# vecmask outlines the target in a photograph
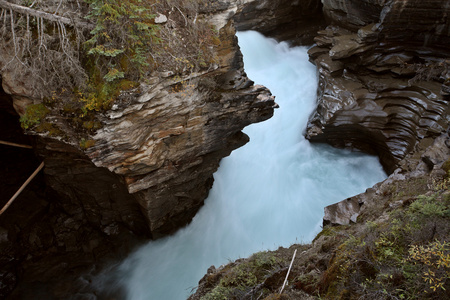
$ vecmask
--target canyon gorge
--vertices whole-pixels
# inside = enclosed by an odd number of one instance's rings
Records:
[[[107,109],[95,110],[89,120],[80,117],[78,104],[52,102],[52,91],[35,84],[40,81],[36,74],[17,63],[11,63],[17,55],[15,45],[4,41],[0,53],[0,88],[1,140],[31,145],[33,149],[17,149],[2,145],[2,206],[42,160],[46,166],[31,185],[0,218],[0,296],[7,299],[67,299],[85,289],[84,299],[95,299],[86,282],[79,284],[78,279],[83,272],[96,273],[107,262],[123,258],[137,245],[172,234],[190,222],[203,204],[213,183],[213,173],[218,169],[220,160],[249,141],[242,128],[271,118],[277,106],[276,99],[266,87],[256,84],[246,75],[235,31],[254,30],[294,46],[301,45],[311,46],[308,54],[318,73],[317,107],[310,117],[304,136],[313,143],[327,143],[335,147],[356,150],[377,156],[389,178],[361,194],[325,208],[324,223],[344,226],[372,215],[381,216],[392,186],[407,188],[417,178],[443,180],[450,151],[448,104],[450,92],[449,58],[450,46],[450,2],[441,0],[426,1],[412,0],[225,0],[220,1],[195,1],[195,7],[184,9],[173,1],[165,1],[159,6],[160,26],[173,33],[176,47],[189,43],[190,31],[200,20],[214,27],[215,38],[207,32],[198,38],[210,41],[215,57],[197,68],[191,67],[175,47],[173,53],[180,58],[182,71],[167,65],[146,74],[137,86],[122,90]],[[39,9],[75,19],[87,12],[82,3],[75,1],[48,1]],[[227,268],[209,269],[193,299],[199,299],[216,287]],[[326,269],[331,255],[325,234],[309,248],[303,248],[305,262],[317,249],[325,253],[314,264]],[[46,102],[46,113],[37,125],[22,129],[18,118],[27,116],[27,107],[35,107]],[[0,1],[3,31],[15,18],[26,15],[9,7],[8,3],[25,6],[24,1]],[[308,288],[289,288],[287,299],[308,298]],[[286,269],[270,275],[273,280],[286,276]],[[263,282],[268,287],[273,288],[279,283]],[[279,255],[288,255],[288,249],[281,249]],[[58,97],[70,97],[60,91]]]

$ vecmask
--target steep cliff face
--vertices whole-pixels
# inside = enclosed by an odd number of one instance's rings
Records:
[[[282,40],[290,40],[293,44],[310,43],[317,30],[321,29],[314,41],[318,44],[310,50],[311,59],[318,66],[320,82],[317,112],[311,117],[307,137],[312,141],[327,142],[339,147],[351,147],[379,155],[388,173],[401,166],[401,172],[415,171],[417,167],[401,161],[406,155],[426,164],[433,166],[433,159],[420,153],[432,143],[435,137],[448,130],[448,97],[450,90],[448,77],[449,7],[446,1],[419,1],[337,0],[307,1],[224,0],[212,2],[199,8],[198,15],[178,14],[176,8],[162,12],[161,21],[169,29],[198,17],[208,19],[218,30],[217,62],[201,72],[174,76],[171,71],[150,73],[140,87],[120,94],[111,109],[99,114],[87,133],[80,135],[64,115],[59,115],[57,109],[46,117],[46,122],[60,128],[64,133],[37,132],[33,142],[37,157],[32,162],[44,160],[46,167],[39,183],[48,187],[29,197],[37,200],[31,203],[18,201],[2,217],[0,232],[2,277],[1,296],[8,294],[20,280],[21,284],[14,296],[31,296],[38,288],[44,290],[58,282],[50,293],[62,298],[68,293],[80,290],[80,282],[69,283],[81,270],[118,249],[126,253],[137,237],[156,238],[172,232],[190,221],[207,195],[220,160],[234,149],[246,143],[248,139],[240,130],[248,124],[265,120],[272,115],[275,102],[268,90],[251,82],[245,74],[234,34],[233,18],[239,30],[255,29]],[[41,95],[29,87],[34,85],[32,72],[2,69],[14,53],[12,47],[0,50],[1,83],[7,95],[0,91],[2,101],[12,101],[18,114],[23,115],[28,105],[42,103]],[[349,200],[352,210],[344,222],[351,222],[359,211],[361,199]],[[69,1],[59,9],[69,14],[78,7],[78,1]],[[55,12],[60,1],[46,1]],[[54,274],[64,275],[65,283],[55,278]],[[324,15],[332,26],[324,29]]]
[[[234,149],[243,145],[248,141],[248,137],[240,131],[244,126],[270,118],[275,104],[269,91],[261,86],[254,86],[243,71],[242,58],[238,51],[232,23],[228,23],[221,36],[223,51],[228,57],[217,70],[203,74],[193,74],[186,79],[160,78],[150,78],[155,84],[144,88],[145,92],[126,103],[117,104],[103,119],[104,126],[92,138],[96,145],[86,150],[87,154],[95,164],[121,176],[128,190],[139,202],[147,219],[154,237],[172,232],[189,221],[202,204],[212,184],[212,175],[218,167],[221,158],[228,155]]]
[[[448,42],[450,31],[450,24],[446,16],[450,12],[446,1],[423,2],[417,1],[324,1],[324,12],[333,24],[319,33],[315,40],[318,45],[310,50],[310,57],[319,69],[320,86],[317,112],[311,117],[307,137],[312,141],[327,142],[339,147],[353,147],[379,156],[387,172],[393,172],[399,161],[412,151],[420,139],[436,136],[447,130],[448,122],[445,117],[448,112],[448,47],[443,46]]]
[[[248,139],[240,130],[249,124],[265,120],[273,114],[274,99],[266,88],[254,85],[246,76],[243,69],[242,56],[239,51],[234,27],[230,15],[219,23],[210,22],[218,29],[220,43],[217,48],[217,60],[208,70],[175,77],[171,70],[162,73],[154,72],[139,88],[120,95],[110,110],[97,115],[96,126],[102,128],[81,138],[77,130],[54,110],[46,117],[48,122],[63,130],[65,135],[55,134],[62,142],[41,139],[38,151],[46,163],[45,173],[49,175],[51,186],[56,190],[76,203],[80,201],[101,217],[96,222],[103,227],[112,224],[114,218],[106,217],[103,208],[118,201],[124,203],[138,203],[149,226],[148,231],[154,237],[169,233],[187,223],[202,204],[212,184],[212,174],[217,168],[221,158],[228,155],[232,150],[246,143]],[[35,92],[28,89],[25,83],[27,77],[14,77],[6,70],[2,75],[2,84],[6,92],[11,95],[17,112],[22,115],[28,105],[40,102]],[[99,181],[93,180],[97,175],[113,186],[127,189],[129,194],[120,192],[113,197],[121,200],[110,200],[105,204],[104,189],[108,187]],[[119,218],[139,223],[143,221],[142,216],[138,213]],[[90,195],[97,203],[94,207],[83,200],[83,194]],[[105,174],[110,171],[109,179],[96,174],[95,168],[92,162]],[[220,13],[224,7],[207,11],[213,16]],[[169,17],[165,22],[174,26]],[[87,166],[81,167],[80,161],[86,162]],[[88,184],[77,185],[80,181]],[[44,130],[44,135],[52,134]],[[72,186],[75,192],[69,192]]]
[[[158,237],[172,232],[189,221],[202,204],[213,181],[212,174],[217,169],[220,159],[247,142],[248,138],[239,130],[252,123],[265,120],[272,115],[275,103],[268,90],[263,87],[253,85],[244,72],[232,19],[236,19],[238,30],[256,29],[283,39],[295,37],[297,42],[311,40],[312,33],[323,24],[319,1],[298,2],[274,1],[238,1],[230,0],[199,7],[199,16],[207,19],[219,31],[218,61],[209,70],[182,76],[174,76],[172,71],[152,73],[139,88],[122,93],[109,111],[97,114],[94,127],[86,134],[81,134],[68,118],[76,118],[73,113],[65,113],[66,107],[54,107],[45,120],[47,127],[43,130],[29,132],[46,138],[38,138],[36,150],[46,165],[44,170],[50,187],[64,197],[63,205],[67,212],[80,218],[87,218],[92,225],[113,234],[119,234],[118,227],[126,228],[139,235]],[[28,106],[42,103],[42,96],[32,83],[34,75],[5,67],[2,72],[2,85],[7,94],[12,96],[14,109],[23,117]],[[59,8],[67,13],[77,10],[75,2],[71,1]],[[177,26],[174,18],[180,17],[168,12],[169,19],[164,21],[164,26]],[[10,58],[5,51],[2,62],[6,66]],[[57,2],[49,3],[49,9],[56,9]],[[296,24],[288,28],[286,24]]]
[[[188,223],[202,205],[213,182],[213,173],[217,170],[220,160],[232,151],[248,142],[248,137],[240,131],[247,125],[270,118],[276,105],[270,91],[264,87],[255,85],[245,74],[232,19],[238,7],[237,1],[229,1],[214,6],[200,7],[197,15],[189,16],[175,8],[165,12],[162,25],[173,31],[178,24],[202,18],[217,30],[214,63],[198,72],[186,72],[176,75],[170,69],[149,73],[139,87],[121,92],[110,109],[96,113],[95,119],[77,125],[79,116],[70,107],[53,104],[47,107],[46,113],[39,121],[42,128],[31,127],[27,133],[34,136],[32,142],[38,161],[44,161],[45,167],[40,182],[43,190],[32,204],[19,198],[5,213],[0,224],[2,253],[0,263],[5,272],[1,273],[0,296],[6,296],[16,287],[11,297],[33,298],[38,291],[43,298],[53,296],[62,298],[79,291],[84,284],[76,280],[77,274],[99,262],[125,254],[142,239],[157,238],[171,233]],[[37,89],[32,89],[33,74],[6,68],[10,52],[2,52],[0,61],[3,109],[24,116],[27,108],[44,102]],[[25,217],[18,217],[21,211],[25,212],[35,211]],[[5,203],[11,195],[5,195],[1,203]],[[18,127],[18,116],[14,115],[14,122]]]
[[[371,23],[379,23],[383,27],[381,30],[387,40],[398,42],[403,41],[409,44],[416,44],[421,46],[434,45],[446,47],[449,37],[449,24],[447,18],[448,3],[446,1],[436,0],[429,1],[409,0],[404,1],[390,0],[384,0],[380,1],[374,0],[353,1],[335,0],[322,0],[324,13],[330,22],[343,28],[355,31]]]

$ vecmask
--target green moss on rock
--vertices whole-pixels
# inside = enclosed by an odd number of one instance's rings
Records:
[[[49,112],[49,109],[42,103],[38,103],[40,104],[33,104],[28,106],[25,113],[20,119],[21,126],[25,129],[29,129],[34,126],[41,123],[41,122]]]

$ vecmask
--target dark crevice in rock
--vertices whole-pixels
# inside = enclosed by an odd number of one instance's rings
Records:
[[[322,3],[317,0],[294,1],[290,0],[264,0],[260,1],[254,1],[244,5],[242,10],[238,11],[234,19],[236,23],[236,29],[240,31],[251,30],[255,30],[267,36],[274,38],[279,41],[287,41],[292,45],[312,45],[317,31],[325,28],[327,24],[324,17],[322,9]]]
[[[28,187],[0,217],[0,299],[5,297],[16,287],[21,272],[20,263],[27,255],[28,250],[27,245],[23,245],[23,240],[26,236],[25,232],[31,230],[35,221],[42,218],[48,209],[49,203],[46,199],[45,182],[42,174],[38,174]],[[0,144],[0,207],[2,208],[38,166],[40,162],[31,149],[19,148]],[[0,81],[0,140],[21,144],[31,145],[32,139],[23,134],[19,124],[19,117],[12,107],[12,98],[4,92]]]
[[[112,201],[103,203],[104,207],[96,210],[104,215],[97,215],[93,200],[92,189],[104,195],[104,200],[124,198],[124,193],[128,194],[122,184],[122,196],[117,189],[106,188],[98,183],[112,174],[96,167],[84,156],[75,154],[73,150],[67,152],[58,159],[58,151],[48,149],[57,142],[46,142],[41,138],[24,135],[19,122],[19,118],[12,105],[12,98],[0,87],[0,140],[22,144],[33,145],[34,149],[19,148],[0,144],[0,205],[3,206],[33,172],[43,159],[46,167],[30,183],[13,203],[0,217],[0,299],[61,299],[68,295],[76,295],[87,285],[78,278],[80,273],[95,270],[95,265],[108,260],[122,257],[139,242],[139,237],[149,237],[148,228],[137,205]],[[107,217],[120,214],[114,221]],[[82,186],[89,186],[91,194]],[[70,196],[79,193],[78,198]],[[75,157],[68,158],[67,153]],[[92,174],[86,178],[86,173]]]

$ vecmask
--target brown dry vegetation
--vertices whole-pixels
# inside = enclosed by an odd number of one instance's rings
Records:
[[[0,7],[0,36],[2,40],[0,44],[0,74],[6,77],[27,80],[25,96],[39,99],[48,114],[36,114],[36,107],[31,107],[21,119],[24,129],[32,130],[65,139],[63,132],[68,130],[56,124],[50,124],[47,115],[53,118],[62,119],[78,132],[91,133],[99,126],[84,126],[87,124],[98,123],[96,114],[110,108],[114,102],[124,94],[133,95],[139,94],[139,85],[146,82],[147,77],[160,75],[182,78],[194,72],[205,71],[213,68],[217,62],[217,47],[220,43],[217,31],[207,21],[201,11],[207,12],[211,1],[201,0],[154,0],[150,1],[130,0],[113,0],[107,1],[89,0],[34,1],[20,0],[8,1],[34,11],[38,16]],[[72,25],[50,19],[39,14],[47,13],[75,20]],[[167,22],[155,23],[155,18],[161,15],[167,16]]]
[[[42,96],[51,97],[52,92],[84,87],[93,79],[98,80],[99,72],[102,77],[112,68],[125,73],[127,80],[138,80],[141,75],[154,71],[170,71],[180,74],[206,68],[215,62],[215,45],[219,44],[216,31],[198,13],[201,7],[208,7],[209,1],[203,0],[164,0],[142,1],[132,0],[103,2],[96,0],[74,1],[39,1],[13,0],[8,2],[20,5],[40,13],[48,13],[64,16],[74,20],[75,25],[71,26],[42,17],[37,17],[14,10],[0,9],[1,22],[0,35],[3,40],[1,44],[2,60],[0,65],[2,72],[7,70],[19,74],[27,73],[33,76],[36,82],[34,87]],[[161,13],[169,19],[164,23],[155,25],[154,20]],[[143,61],[137,61],[137,51],[143,51],[139,57]],[[145,67],[141,72],[136,72],[137,67]],[[133,26],[126,27],[131,22]],[[103,52],[97,51],[102,47]]]

